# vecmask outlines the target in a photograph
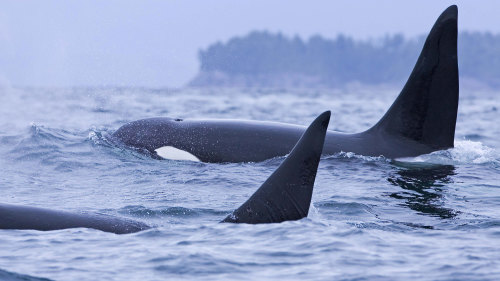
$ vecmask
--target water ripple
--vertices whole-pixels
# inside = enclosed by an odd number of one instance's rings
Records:
[[[99,212],[144,222],[152,226],[149,230],[127,235],[118,235],[83,228],[44,232],[29,230],[0,230],[0,280],[50,280],[33,276],[42,276],[55,280],[160,280],[164,279],[209,280],[416,280],[500,280],[500,248],[496,242],[500,236],[500,182],[499,127],[497,123],[500,105],[496,95],[470,95],[461,99],[454,148],[416,157],[392,160],[382,157],[368,157],[347,152],[322,157],[317,176],[309,216],[301,220],[279,224],[257,225],[219,223],[226,215],[246,201],[285,158],[278,157],[257,163],[235,163],[217,164],[180,161],[160,161],[113,140],[111,133],[128,121],[157,116],[200,118],[237,118],[288,122],[305,125],[321,112],[330,109],[334,116],[329,129],[351,132],[363,131],[377,122],[400,91],[355,88],[347,90],[212,89],[86,88],[50,89],[17,89],[3,93],[0,109],[0,155],[2,202],[79,212]]]

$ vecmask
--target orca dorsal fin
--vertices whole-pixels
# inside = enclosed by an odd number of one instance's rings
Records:
[[[444,149],[453,147],[459,95],[459,84],[457,54],[457,6],[453,5],[447,8],[439,17],[428,35],[420,55],[406,84],[398,97],[387,112],[378,123],[366,132],[378,130],[391,135],[404,137],[421,143],[435,149]]]
[[[331,112],[327,111],[318,116],[310,125],[296,144],[288,156],[266,181],[262,185],[248,200],[231,214],[221,222],[244,223],[254,224],[263,223],[277,223],[290,220],[298,220],[307,216],[309,209],[317,170],[323,148],[326,132],[330,118]]]

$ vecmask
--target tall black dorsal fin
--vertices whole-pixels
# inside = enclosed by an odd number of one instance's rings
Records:
[[[285,221],[302,219],[308,215],[314,183],[321,154],[323,149],[324,141],[326,132],[330,118],[330,110],[323,113],[314,120],[304,133],[288,156],[275,171],[250,198],[230,215],[221,222],[246,223],[252,224],[263,223],[277,223]]]
[[[368,131],[380,130],[386,133],[411,139],[426,145],[434,149],[444,149],[453,147],[459,95],[459,88],[457,54],[457,6],[453,5],[449,7],[440,15],[429,34],[414,68],[406,84],[398,97],[388,111],[378,123]]]

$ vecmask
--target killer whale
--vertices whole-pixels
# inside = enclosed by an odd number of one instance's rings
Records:
[[[23,206],[7,204],[0,204],[0,229],[27,229],[45,231],[73,228],[90,228],[112,233],[121,234],[132,233],[151,228],[149,226],[141,222],[98,213],[76,213],[28,206]]]
[[[257,224],[258,223],[277,223],[290,220],[298,220],[308,215],[315,179],[320,158],[331,113],[327,111],[316,118],[307,129],[287,157],[275,171],[245,203],[221,222]],[[118,234],[133,233],[151,228],[151,226],[137,221],[96,213],[75,213],[28,206],[22,206],[6,204],[0,204],[0,229],[27,229],[45,231],[73,228],[90,228]]]
[[[260,223],[280,222],[288,220],[297,220],[307,216],[310,205],[314,183],[321,154],[323,150],[326,133],[330,117],[330,112],[328,111],[318,117],[312,123],[292,150],[289,155],[274,172],[254,194],[241,206],[223,220],[225,222],[241,223],[242,222],[255,224]]]
[[[347,134],[328,131],[323,152],[328,155],[343,151],[369,156],[384,156],[388,158],[411,157],[453,147],[459,95],[457,54],[457,7],[453,5],[446,9],[438,18],[427,37],[420,55],[408,80],[398,97],[383,117],[371,128],[361,133]],[[208,162],[255,162],[287,154],[305,130],[304,126],[271,122],[236,120],[208,120],[161,118],[151,118],[131,122],[120,127],[111,137],[128,146],[144,152],[155,158],[181,159]]]

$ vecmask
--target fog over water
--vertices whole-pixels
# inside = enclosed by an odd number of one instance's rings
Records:
[[[324,0],[311,2],[295,1],[191,1],[145,1],[140,3],[132,1],[28,1],[0,0],[0,84],[23,86],[100,86],[104,85],[165,87],[181,87],[196,75],[198,68],[197,51],[219,40],[225,41],[235,36],[240,36],[254,30],[264,30],[283,33],[290,36],[298,35],[305,39],[316,34],[332,39],[340,33],[360,39],[376,38],[389,34],[401,33],[410,37],[427,33],[439,14],[450,4],[459,4],[459,30],[484,31],[499,33],[498,15],[500,1],[436,1],[328,1]]]

